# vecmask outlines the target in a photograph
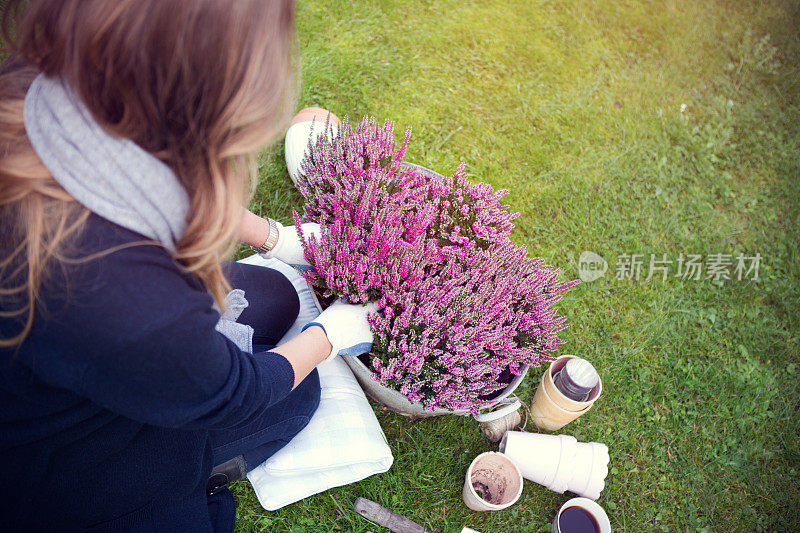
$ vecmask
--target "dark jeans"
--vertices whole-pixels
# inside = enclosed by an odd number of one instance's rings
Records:
[[[215,464],[219,465],[239,456],[243,457],[246,471],[250,471],[283,447],[302,429],[306,426],[318,406],[320,398],[320,384],[316,368],[283,400],[264,409],[258,417],[245,426],[213,431],[211,437]],[[290,281],[279,272],[268,268],[225,261],[222,268],[233,288],[243,289],[249,304],[237,321],[254,327],[254,352],[264,351],[274,347],[295,321],[299,310],[299,300],[296,292]]]

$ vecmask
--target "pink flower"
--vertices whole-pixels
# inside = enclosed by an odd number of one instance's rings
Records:
[[[509,238],[516,217],[501,200],[507,191],[496,191],[486,183],[471,184],[462,164],[452,176],[431,178],[402,165],[411,132],[407,131],[399,147],[394,140],[394,124],[387,120],[381,128],[369,116],[353,127],[346,118],[335,139],[319,138],[302,165],[299,189],[306,201],[304,215],[293,214],[298,232],[302,221],[316,221],[322,226],[320,236],[304,243],[305,255],[314,269],[303,275],[327,296],[345,297],[354,302],[380,301],[384,311],[369,318],[375,338],[369,363],[375,379],[429,408],[476,409],[487,403],[490,395],[504,388],[509,375],[519,374],[525,365],[538,365],[553,358],[554,350],[563,342],[558,335],[566,326],[566,320],[553,308],[564,292],[579,281],[559,282],[559,270],[527,256],[526,250],[513,244]]]

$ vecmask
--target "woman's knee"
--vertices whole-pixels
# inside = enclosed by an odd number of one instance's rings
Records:
[[[300,301],[296,289],[290,280],[276,269],[264,268],[273,279],[270,285],[280,306],[281,310],[280,317],[284,320],[280,327],[283,330],[281,336],[291,327],[298,316],[300,308]]]
[[[339,126],[342,122],[341,119],[330,111],[319,107],[308,107],[299,111],[293,118],[290,125],[295,125],[293,124],[309,121],[315,121],[318,123],[324,124],[327,119],[331,124]]]
[[[299,297],[291,281],[279,271],[266,267],[230,262],[226,262],[223,266],[225,274],[233,288],[242,289],[249,304],[239,317],[239,322],[252,326],[255,331],[253,340],[259,344],[275,344],[289,329],[297,318],[300,307]]]

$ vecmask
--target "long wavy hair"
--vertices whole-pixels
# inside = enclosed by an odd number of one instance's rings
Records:
[[[32,328],[37,297],[49,269],[68,261],[64,252],[83,226],[90,213],[58,185],[36,155],[25,133],[22,111],[25,92],[37,73],[61,77],[70,85],[101,126],[112,135],[128,138],[172,168],[191,198],[186,231],[177,244],[176,260],[199,279],[221,307],[229,286],[221,270],[219,259],[231,252],[243,208],[255,187],[255,155],[287,124],[294,101],[294,5],[289,0],[12,0],[3,6],[3,36],[14,58],[0,72],[0,218],[4,226],[0,233],[0,298],[20,303],[9,310],[4,304],[1,316],[19,318],[22,326],[17,334],[0,339],[0,347],[20,345]]]

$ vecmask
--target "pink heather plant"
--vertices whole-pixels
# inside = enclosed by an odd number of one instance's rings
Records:
[[[322,136],[303,163],[299,188],[307,202],[302,220],[320,223],[320,239],[311,238],[304,251],[313,269],[303,275],[326,296],[344,297],[353,302],[377,301],[384,309],[369,320],[375,336],[370,362],[373,378],[430,408],[476,409],[487,403],[490,395],[506,387],[501,375],[518,375],[524,365],[536,365],[552,359],[555,348],[564,342],[557,335],[567,324],[553,307],[564,291],[579,281],[560,283],[557,278],[560,271],[527,254],[508,239],[516,216],[500,200],[508,191],[495,191],[487,183],[471,184],[461,165],[451,177],[430,178],[402,165],[411,132],[409,128],[399,148],[394,141],[394,124],[387,120],[380,129],[373,118],[366,118],[353,128],[347,119],[331,141]],[[299,232],[301,218],[295,213],[295,224]]]

